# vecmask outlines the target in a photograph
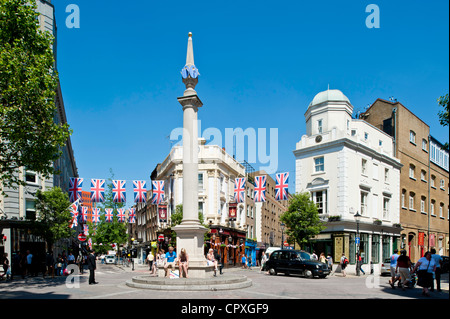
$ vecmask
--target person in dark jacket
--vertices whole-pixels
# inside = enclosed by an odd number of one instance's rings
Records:
[[[219,252],[218,252],[216,248],[214,251],[214,256],[215,260],[217,260],[219,270],[221,275],[224,273],[222,273],[223,267],[223,263],[221,261],[221,256]]]
[[[93,284],[97,284],[99,283],[95,281],[96,260],[96,258],[93,250],[91,250],[87,260],[88,268],[90,273],[89,280],[89,285]]]

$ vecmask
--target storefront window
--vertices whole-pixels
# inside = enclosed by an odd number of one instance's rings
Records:
[[[382,259],[383,261],[389,258],[390,258],[390,248],[389,250],[390,244],[390,237],[388,236],[383,236],[382,241]]]
[[[372,262],[375,264],[379,263],[379,252],[380,240],[380,236],[378,235],[373,235],[372,238]]]

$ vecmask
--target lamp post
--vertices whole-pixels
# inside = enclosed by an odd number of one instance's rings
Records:
[[[360,265],[359,261],[360,247],[360,238],[359,225],[361,217],[361,216],[358,211],[357,212],[354,216],[356,222],[357,230],[357,234],[355,242],[356,244],[356,275],[359,276],[360,274]]]
[[[282,232],[281,248],[282,249],[283,249],[284,237],[284,232],[285,224],[283,223],[280,224]]]

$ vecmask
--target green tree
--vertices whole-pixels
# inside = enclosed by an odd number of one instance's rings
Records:
[[[70,203],[68,195],[58,187],[53,188],[43,192],[39,189],[36,194],[36,214],[37,212],[36,220],[32,224],[32,233],[43,238],[47,244],[47,249],[52,249],[54,243],[60,239],[65,238],[69,238],[74,232],[68,227],[72,218],[70,211]]]
[[[177,225],[181,224],[183,217],[183,206],[184,205],[180,204],[176,206],[175,211],[171,216],[171,223],[170,228],[171,228]],[[201,225],[209,229],[209,225],[204,224],[204,217],[202,212],[198,212],[198,217]],[[171,245],[174,246],[176,245],[176,232],[172,230],[171,241]],[[204,239],[205,241],[208,237],[208,233],[209,232],[205,233]]]
[[[289,202],[288,210],[281,215],[279,220],[286,224],[286,233],[289,238],[293,239],[301,246],[309,242],[309,239],[318,234],[325,229],[324,223],[320,220],[316,204],[310,199],[310,195],[307,191],[303,193],[298,193],[293,195]]]
[[[91,223],[88,224],[90,229],[89,236],[92,240],[94,250],[98,253],[105,253],[109,250],[111,250],[111,244],[115,243],[119,245],[127,243],[127,223],[119,222],[117,216],[117,209],[125,207],[125,203],[115,203],[113,200],[113,193],[112,191],[113,187],[112,180],[114,180],[114,174],[112,169],[110,169],[111,177],[107,180],[104,197],[105,199],[103,203],[99,203],[98,206],[104,211],[105,208],[113,208],[114,217],[112,222],[106,222],[104,214],[101,215],[100,222],[96,226]]]
[[[439,120],[440,124],[445,127],[445,126],[449,126],[449,95],[447,94],[443,96],[442,96],[437,100],[438,104],[444,108],[444,110],[438,112]],[[443,147],[444,149],[449,150],[449,144],[450,143],[446,142]]]
[[[56,110],[55,98],[58,79],[52,47],[54,38],[48,31],[41,31],[39,26],[35,0],[0,0],[0,180],[4,187],[16,187],[24,182],[19,179],[18,171],[22,166],[48,177],[55,173],[53,162],[61,156],[63,148],[71,133],[68,124],[58,124],[54,121]]]

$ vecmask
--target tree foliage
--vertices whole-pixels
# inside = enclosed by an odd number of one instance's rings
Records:
[[[444,110],[438,112],[439,120],[440,124],[445,127],[445,126],[449,126],[449,95],[447,94],[443,96],[442,96],[437,100],[438,104],[444,108]],[[447,141],[443,147],[443,148],[447,150],[448,152],[449,148],[449,144]]]
[[[303,193],[298,193],[293,195],[289,202],[288,210],[280,216],[280,221],[286,224],[286,232],[289,238],[293,239],[301,246],[309,241],[309,239],[318,234],[325,229],[324,223],[320,220],[316,204],[310,199],[310,195],[307,191]]]
[[[45,240],[49,249],[52,249],[53,244],[60,239],[70,237],[73,231],[68,227],[71,220],[69,196],[58,187],[55,187],[45,191],[38,190],[36,194],[36,212],[37,214],[36,219],[33,223],[32,230],[33,234],[40,236]]]
[[[4,186],[15,187],[24,182],[19,179],[18,170],[23,167],[41,174],[46,177],[56,173],[52,163],[61,156],[62,150],[71,132],[67,124],[56,124],[55,119],[56,110],[55,98],[58,80],[52,47],[54,38],[48,31],[41,31],[38,22],[35,0],[0,0],[0,181]]]

